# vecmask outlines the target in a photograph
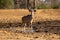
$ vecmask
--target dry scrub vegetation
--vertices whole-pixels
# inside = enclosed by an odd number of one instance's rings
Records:
[[[30,14],[30,12],[28,12],[28,10],[24,10],[24,9],[4,9],[4,10],[2,9],[0,10],[0,27],[2,27],[2,28],[0,28],[0,40],[60,40],[60,9],[40,9],[40,10],[37,10],[37,12],[35,13],[35,16],[34,16],[34,24],[33,25],[34,30],[39,30],[37,32],[34,32],[34,33],[27,33],[25,34],[25,33],[22,33],[19,31],[24,28],[20,28],[21,25],[20,24],[22,21],[21,21],[22,16],[24,16]],[[8,26],[11,27],[11,25],[13,25],[14,24],[14,26],[12,26],[13,28],[3,28],[4,25],[5,27]],[[20,25],[19,28],[18,25]],[[14,26],[16,26],[15,28]],[[9,23],[11,23],[9,24]],[[10,26],[9,26],[10,25]],[[38,32],[39,31],[39,32]]]

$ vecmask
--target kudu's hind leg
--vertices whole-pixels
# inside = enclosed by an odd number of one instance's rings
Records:
[[[24,30],[26,30],[26,28],[27,24],[25,22],[24,26]]]
[[[26,24],[24,23],[22,23],[23,30],[25,30]]]

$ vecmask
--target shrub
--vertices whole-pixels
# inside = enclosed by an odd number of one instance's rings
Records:
[[[57,5],[53,5],[52,8],[54,9],[58,9],[60,6],[60,5],[56,4]]]
[[[46,7],[46,5],[44,4],[42,4],[36,7],[39,9],[45,9]]]
[[[0,9],[3,9],[8,8],[6,9],[10,8],[14,8],[14,4],[13,0],[0,0]]]

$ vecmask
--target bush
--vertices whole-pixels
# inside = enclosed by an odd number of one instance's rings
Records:
[[[52,8],[55,9],[59,9],[60,7],[60,5],[56,4],[58,5],[53,5]]]
[[[45,9],[46,7],[46,5],[44,4],[42,4],[36,7],[39,9]]]
[[[52,7],[44,4],[42,4],[38,6],[37,5],[37,9],[50,9]]]
[[[10,8],[14,8],[14,4],[13,0],[0,0],[0,9],[3,9],[8,8],[6,9]]]

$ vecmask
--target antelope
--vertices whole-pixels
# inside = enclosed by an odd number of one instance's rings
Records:
[[[33,29],[32,26],[32,24],[35,12],[37,11],[33,9],[29,9],[29,12],[32,14],[25,16],[23,16],[22,19],[22,24],[25,26],[23,26],[25,31],[26,28],[25,28],[27,25],[30,26],[31,29]]]

